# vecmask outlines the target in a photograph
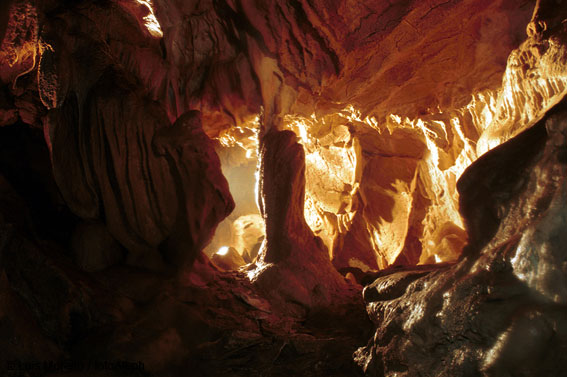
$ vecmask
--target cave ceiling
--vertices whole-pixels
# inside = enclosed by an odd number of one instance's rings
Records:
[[[46,52],[53,52],[62,61],[62,55],[75,53],[86,44],[107,54],[99,65],[117,64],[145,85],[152,96],[167,105],[169,116],[175,118],[187,108],[210,108],[211,118],[205,124],[206,133],[213,136],[221,130],[241,123],[249,116],[258,114],[260,106],[269,107],[269,101],[262,101],[281,85],[290,88],[280,94],[278,113],[333,114],[350,104],[365,116],[372,116],[382,123],[391,113],[410,118],[458,109],[467,105],[477,92],[499,89],[509,54],[526,38],[526,26],[532,15],[535,1],[370,1],[366,2],[294,1],[199,1],[185,2],[151,1],[81,2],[72,7],[59,6],[57,2],[19,3],[11,5],[17,9],[8,23],[3,60],[3,78],[4,82],[12,81],[27,69]],[[94,61],[84,61],[95,76],[98,68]],[[26,24],[17,23],[16,17],[25,18]],[[63,98],[66,91],[63,87],[58,93]]]
[[[174,376],[192,367],[203,374],[215,369],[221,376],[250,361],[256,371],[309,371],[315,361],[323,365],[319,375],[330,375],[335,357],[340,369],[370,375],[417,375],[422,367],[437,375],[501,375],[510,370],[519,375],[555,374],[553,362],[565,363],[565,252],[565,99],[567,85],[567,7],[564,0],[193,0],[4,0],[0,6],[0,316],[25,341],[9,355],[40,358],[85,357],[93,346],[103,357],[145,358],[149,369]],[[377,330],[371,340],[368,316]]]

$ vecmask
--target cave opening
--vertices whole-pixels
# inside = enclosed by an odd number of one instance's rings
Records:
[[[307,117],[295,114],[283,116],[282,129],[293,131],[305,154],[305,195],[302,205],[304,219],[315,236],[321,239],[335,268],[343,274],[354,271],[357,275],[393,266],[406,266],[456,261],[468,239],[459,213],[456,183],[461,173],[474,161],[476,154],[470,140],[462,132],[458,117],[448,119],[444,114],[435,114],[411,120],[391,115],[385,125],[370,117],[364,117],[352,106],[346,106],[340,111],[326,113],[318,118],[314,113]],[[220,223],[211,242],[204,250],[207,255],[226,268],[230,264],[232,270],[254,261],[265,235],[264,224],[258,208],[258,123],[256,118],[254,128],[236,127],[216,138],[222,170],[236,204],[235,210]],[[434,139],[433,128],[448,133],[452,126],[456,129],[453,150],[448,153]]]
[[[257,151],[258,129],[257,121],[253,121],[242,127],[236,127],[224,133],[217,138],[216,151],[219,156],[222,172],[227,181],[235,206],[230,215],[220,222],[211,241],[204,251],[218,267],[234,270],[255,261],[265,236],[264,222],[258,207],[257,175],[258,161]]]

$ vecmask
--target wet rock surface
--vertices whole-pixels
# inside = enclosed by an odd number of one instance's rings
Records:
[[[459,183],[463,213],[471,238],[460,261],[451,266],[422,267],[398,272],[395,268],[381,272],[381,276],[363,290],[368,312],[377,327],[376,334],[366,347],[358,350],[355,357],[367,375],[446,375],[463,376],[484,375],[488,376],[517,375],[562,375],[565,358],[563,351],[567,345],[563,295],[565,250],[564,241],[565,210],[566,168],[565,152],[567,147],[565,136],[567,115],[566,106],[564,101],[530,129],[486,154],[465,171]]]

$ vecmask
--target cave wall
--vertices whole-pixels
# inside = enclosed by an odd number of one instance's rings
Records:
[[[562,45],[538,34],[539,26],[525,27],[542,23],[534,14],[534,1],[468,1],[444,3],[400,1],[388,5],[378,1],[362,4],[339,2],[280,2],[206,1],[182,3],[161,1],[145,2],[130,1],[85,3],[67,6],[52,2],[16,2],[7,24],[3,52],[3,82],[17,83],[7,94],[4,116],[6,124],[23,115],[26,122],[43,128],[49,136],[58,128],[48,123],[62,107],[76,106],[81,122],[95,90],[103,91],[105,75],[115,74],[124,92],[154,103],[127,104],[144,108],[144,121],[155,118],[145,133],[140,159],[149,156],[148,165],[137,173],[139,177],[154,176],[169,187],[164,156],[154,159],[148,146],[155,130],[169,125],[188,110],[200,109],[204,133],[226,146],[226,140],[241,141],[263,128],[290,129],[296,131],[307,153],[305,216],[312,231],[322,239],[336,267],[381,268],[394,264],[456,260],[467,238],[459,214],[455,183],[462,171],[483,152],[513,136],[543,114],[565,91]],[[155,248],[169,235],[175,216],[172,209],[150,209],[151,199],[145,205],[151,216],[167,214],[144,229],[130,225],[110,230],[114,237],[127,232],[148,238],[141,243],[123,235],[120,244],[128,248]],[[29,79],[29,88],[18,87],[16,78],[29,71],[37,80]],[[140,190],[144,198],[171,194]],[[76,158],[55,157],[54,164]],[[210,237],[196,243],[201,250]],[[218,220],[225,217],[229,211],[219,211]],[[256,149],[256,144],[245,143],[248,150]]]
[[[425,267],[390,269],[363,290],[368,312],[377,327],[376,333],[367,346],[358,350],[356,358],[369,375],[418,375],[422,370],[432,375],[562,375],[566,340],[564,308],[565,272],[564,229],[565,219],[565,129],[566,109],[564,100],[534,126],[482,156],[465,171],[458,183],[462,211],[470,238],[463,257],[457,264]]]
[[[562,359],[559,352],[536,353],[550,338],[557,349],[564,349],[561,227],[564,223],[564,96],[567,89],[565,8],[561,1],[300,1],[83,1],[79,2],[15,0],[3,3],[0,21],[0,126],[7,141],[0,179],[2,190],[2,317],[11,321],[5,330],[25,335],[26,345],[37,344],[26,356],[56,358],[70,353],[92,330],[124,324],[124,333],[106,333],[107,342],[95,343],[101,355],[151,358],[152,347],[170,346],[150,363],[154,371],[178,367],[194,351],[198,358],[216,348],[257,341],[278,359],[285,345],[265,344],[264,331],[289,343],[291,330],[321,320],[320,313],[335,313],[337,326],[365,327],[359,283],[373,283],[363,292],[377,334],[354,357],[368,375],[411,374],[420,369],[459,375],[468,369],[489,375],[526,368],[532,375]],[[234,158],[249,162],[251,154],[258,156],[257,200],[266,235],[256,261],[232,275],[211,264],[202,252],[235,205],[220,163]],[[321,339],[296,339],[292,356],[307,344],[319,348]],[[247,330],[214,343],[217,333],[236,327]],[[32,162],[23,171],[12,153]],[[462,303],[476,316],[463,318]],[[351,310],[359,325],[344,320]],[[150,335],[128,335],[147,327]],[[125,345],[132,336],[137,349]],[[349,348],[356,341],[345,334]],[[27,148],[13,150],[12,142]],[[20,312],[29,322],[16,320]]]

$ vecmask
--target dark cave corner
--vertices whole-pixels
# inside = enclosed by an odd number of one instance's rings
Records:
[[[403,3],[327,1],[215,1],[119,0],[74,3],[57,0],[13,0],[0,5],[0,374],[10,376],[501,376],[563,375],[567,352],[567,257],[565,253],[567,216],[567,12],[558,1],[434,1]]]

